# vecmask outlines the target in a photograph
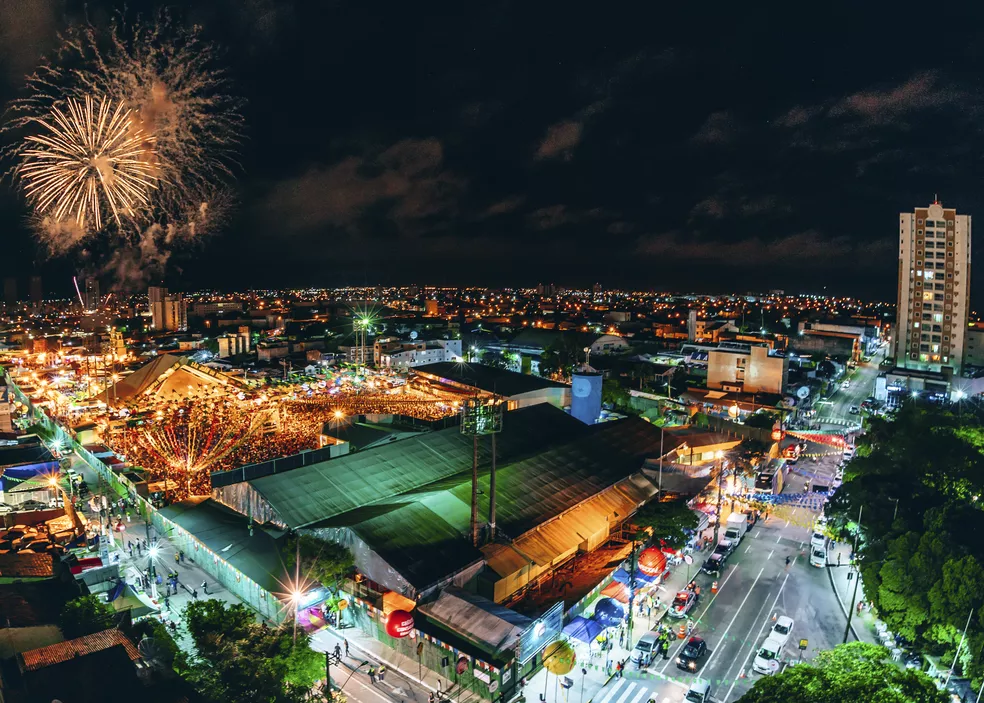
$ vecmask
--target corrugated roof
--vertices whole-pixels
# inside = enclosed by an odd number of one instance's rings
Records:
[[[534,622],[527,617],[496,604],[488,600],[454,587],[450,587],[443,590],[437,601],[418,607],[427,618],[470,640],[492,654],[498,654],[514,645],[523,631]]]
[[[413,372],[448,380],[502,396],[508,397],[534,391],[550,388],[566,388],[566,385],[543,378],[477,364],[465,364],[453,362],[440,362],[414,367]]]
[[[125,650],[131,661],[137,662],[142,658],[133,643],[121,632],[115,629],[111,629],[71,640],[25,652],[21,655],[25,671],[33,671],[98,652],[117,646],[122,646]]]
[[[652,445],[658,448],[659,429],[641,420],[633,418],[590,427],[583,424],[581,433],[561,444],[538,452],[532,450],[510,462],[500,458],[497,469],[497,525],[504,536],[516,538],[587,500],[589,504],[544,534],[533,533],[528,543],[537,563],[547,563],[604,527],[608,515],[621,520],[655,493],[655,487],[639,473]],[[397,496],[341,514],[318,524],[325,527],[348,527],[414,586],[421,590],[483,557],[469,542],[471,483],[469,445],[468,454],[459,464],[463,469],[454,475]],[[487,468],[479,472],[479,516],[484,521],[488,513],[489,474]],[[505,569],[515,558],[504,555],[498,569]]]
[[[264,477],[249,482],[279,516],[282,522],[292,528],[304,527],[362,507],[386,501],[455,475],[472,465],[472,439],[460,434],[459,428],[453,427],[285,472]],[[497,439],[499,462],[528,453],[549,442],[558,442],[586,432],[589,428],[560,410],[544,404],[507,413],[503,430]],[[490,461],[490,445],[487,439],[480,443],[480,465],[487,467]]]
[[[207,547],[251,580],[266,590],[275,593],[284,589],[281,584],[289,578],[279,550],[279,533],[257,528],[250,535],[248,523],[241,515],[210,499],[196,498],[169,505],[161,510],[161,515],[174,522],[193,535]]]

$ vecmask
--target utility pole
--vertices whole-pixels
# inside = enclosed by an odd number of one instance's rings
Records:
[[[325,669],[326,673],[325,696],[326,700],[330,703],[332,700],[331,680],[330,667],[333,663],[337,666],[340,665],[340,657],[335,656],[331,651],[325,651]]]
[[[853,617],[860,578],[860,570],[856,567],[857,559],[856,553],[858,536],[861,528],[861,520],[863,505],[859,509],[859,518],[854,543],[852,550],[852,562],[855,572],[854,577],[855,581],[851,604],[848,613],[848,619],[843,638],[841,643],[847,643]]]
[[[718,452],[719,467],[718,470],[718,484],[717,507],[717,518],[715,526],[714,541],[715,547],[718,544],[722,520],[722,488],[724,468],[723,452]]]
[[[489,530],[489,540],[494,542],[496,527],[496,433],[493,433],[491,439],[492,450],[491,459],[490,484]]]
[[[632,638],[634,607],[635,581],[636,571],[636,535],[632,534],[632,542],[630,564],[630,577],[628,586],[629,590],[628,613],[626,635],[626,643],[630,649],[632,646]]]
[[[471,529],[473,545],[478,548],[479,544],[478,511],[478,433],[473,436],[473,453],[472,476],[471,505]]]

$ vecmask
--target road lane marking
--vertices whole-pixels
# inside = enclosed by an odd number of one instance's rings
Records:
[[[782,537],[781,533],[778,538],[777,536],[776,544],[778,544],[782,538]]]
[[[788,528],[790,523],[790,520],[787,519],[785,523],[785,527]]]
[[[709,669],[710,665],[717,653],[721,651],[724,647],[723,643],[727,641],[727,635],[758,582],[764,570],[764,565],[760,570],[744,599],[742,601],[725,630],[720,637],[721,646],[718,646],[711,654],[704,666],[705,670]]]
[[[616,703],[625,703],[630,695],[636,688],[636,684],[630,683],[623,694]]]
[[[644,696],[650,692],[646,688],[642,688],[637,695],[632,701],[632,703],[640,703]]]
[[[626,683],[626,679],[622,679],[614,686],[600,699],[599,703],[608,703],[614,694]]]
[[[704,616],[705,616],[716,599],[721,593],[729,580],[739,570],[739,565],[737,565],[729,573],[725,580],[721,583],[718,589],[718,593],[714,595],[705,607],[700,617],[694,621],[694,631],[699,626]],[[665,676],[665,669],[669,666],[670,661],[674,661],[687,642],[687,637],[680,642],[676,651],[669,660],[665,662],[662,669],[658,672],[660,676]],[[605,703],[604,701],[599,703]]]
[[[775,550],[771,550],[768,559],[771,559],[775,552]]]
[[[769,624],[768,619],[760,629],[758,635],[752,642],[752,647],[742,664],[739,673],[744,670],[751,655],[755,650],[755,643],[761,636],[765,626]],[[781,594],[788,580],[790,574],[787,573],[773,602],[771,610],[774,610]],[[723,700],[726,701],[729,699],[738,679],[736,677]],[[731,667],[726,673],[725,680],[730,675]]]

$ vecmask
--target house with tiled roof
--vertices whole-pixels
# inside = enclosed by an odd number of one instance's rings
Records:
[[[99,652],[117,646],[122,646],[132,662],[139,662],[141,657],[135,645],[118,629],[111,629],[24,652],[18,656],[18,660],[22,672],[35,671],[67,661]]]

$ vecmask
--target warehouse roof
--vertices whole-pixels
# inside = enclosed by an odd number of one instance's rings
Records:
[[[457,634],[466,638],[492,654],[496,654],[509,648],[515,644],[522,632],[533,623],[531,619],[497,604],[489,600],[452,586],[443,590],[436,601],[422,606],[419,609],[427,618]]]
[[[659,450],[659,429],[635,418],[593,426],[579,425],[577,432],[551,444],[547,432],[540,436],[544,448],[505,458],[500,452],[497,467],[497,525],[502,535],[520,541],[528,540],[538,563],[547,562],[574,547],[605,526],[611,515],[626,517],[655,494],[655,487],[640,473],[645,457]],[[470,528],[471,479],[469,442],[455,474],[327,519],[319,527],[348,527],[414,586],[423,589],[481,559],[483,554],[466,539]],[[508,414],[506,428],[514,418],[537,416],[566,415],[561,411],[546,404]],[[488,515],[489,471],[484,463],[479,475],[479,515]],[[563,517],[549,524],[550,537],[542,535],[540,526],[564,513]]]
[[[281,583],[285,581],[287,576],[279,548],[282,533],[264,528],[254,528],[251,535],[247,521],[240,515],[211,499],[197,498],[172,504],[160,510],[162,516],[176,523],[248,578],[270,593],[283,590]]]
[[[486,392],[508,397],[549,388],[566,388],[566,385],[543,378],[477,364],[465,364],[454,362],[439,362],[416,367],[412,370],[418,374],[469,386]]]
[[[470,468],[472,461],[472,438],[461,435],[459,428],[453,427],[285,472],[251,480],[250,485],[268,504],[284,525],[296,529],[421,488]],[[558,442],[584,432],[587,426],[552,406],[543,404],[507,413],[497,444],[497,455],[500,462],[533,452],[547,443]],[[490,443],[480,442],[480,465],[488,467],[490,461]]]

